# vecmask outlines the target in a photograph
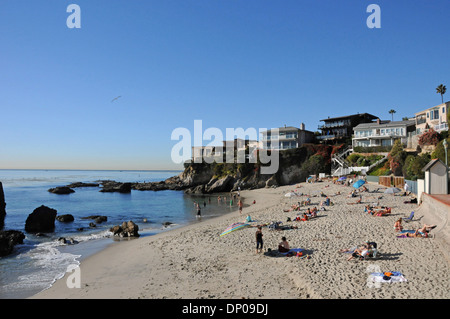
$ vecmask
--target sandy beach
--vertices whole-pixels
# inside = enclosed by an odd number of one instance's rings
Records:
[[[151,236],[116,243],[83,261],[80,266],[81,287],[68,289],[65,278],[60,279],[50,288],[31,298],[107,299],[111,298],[190,299],[204,298],[213,299],[309,299],[446,299],[450,297],[449,262],[443,253],[441,244],[434,238],[399,238],[393,228],[394,222],[400,217],[407,217],[418,205],[403,203],[410,198],[377,192],[362,193],[362,204],[355,204],[358,198],[348,198],[352,188],[327,182],[310,184],[302,183],[297,185],[242,191],[245,205],[242,214],[235,212],[216,218]],[[295,226],[299,228],[277,231],[262,227],[264,243],[263,253],[256,253],[255,227],[245,228],[220,237],[221,233],[232,223],[243,222],[249,214],[254,222],[249,223],[254,226],[279,221],[284,225]],[[367,241],[377,242],[381,256],[373,260],[347,260],[350,254],[338,252],[341,249],[352,248]],[[309,258],[270,256],[267,252],[268,247],[275,251],[282,236],[286,237],[292,248],[302,248]],[[320,196],[320,191],[329,196],[333,205],[318,213],[318,217],[305,221],[287,221],[288,217],[292,220],[309,207],[318,206],[324,198]],[[407,282],[381,283],[377,285],[368,284],[369,273],[378,271],[385,272],[401,272]],[[376,217],[364,212],[364,204],[376,203],[379,199],[380,205],[391,207],[391,216]],[[286,193],[294,190],[298,193],[309,194],[313,205],[303,207],[298,211],[285,212],[299,201],[305,200],[307,196],[284,197]],[[419,220],[403,224],[405,229],[416,229],[424,224],[419,213]],[[370,191],[376,190],[380,185],[367,184]]]

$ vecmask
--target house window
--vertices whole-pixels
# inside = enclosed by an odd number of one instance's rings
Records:
[[[442,113],[445,113],[445,107],[442,108]]]

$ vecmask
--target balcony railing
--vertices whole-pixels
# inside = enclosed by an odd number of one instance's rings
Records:
[[[332,135],[321,135],[315,137],[319,140],[321,140],[334,138],[337,136],[334,134],[330,134]]]
[[[448,124],[446,123],[442,123],[438,125],[436,125],[434,126],[434,130],[438,132],[448,130]]]
[[[373,134],[365,134],[356,136],[355,134],[353,137],[353,139],[359,139],[376,138],[402,138],[407,136],[403,136],[405,135],[395,133],[383,134],[375,134],[371,133]]]

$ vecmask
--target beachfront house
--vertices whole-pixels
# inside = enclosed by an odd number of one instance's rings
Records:
[[[429,129],[433,129],[438,132],[444,131],[448,130],[447,117],[449,110],[450,106],[450,102],[445,102],[445,103],[429,108],[415,114],[416,126],[416,134],[419,135],[429,130]]]
[[[261,132],[261,145],[260,145],[262,149],[272,149],[283,150],[297,148],[301,147],[304,143],[312,143],[315,139],[314,132],[309,131],[305,129],[305,124],[301,123],[300,128],[290,126],[286,126]]]
[[[213,146],[193,146],[192,149],[191,155],[192,162],[196,163],[200,163],[202,162],[204,158],[216,157],[221,158],[223,157],[224,151],[221,147]]]
[[[317,128],[321,131],[321,135],[316,137],[320,142],[326,143],[345,142],[351,139],[353,132],[353,128],[362,123],[370,123],[378,117],[368,113],[364,113],[360,114],[356,114],[332,118],[328,117],[327,119],[320,120],[325,123]]]
[[[196,163],[200,163],[206,159],[210,163],[214,161],[218,162],[222,162],[226,161],[226,157],[229,156],[229,158],[234,159],[239,153],[244,154],[246,159],[249,159],[249,155],[252,155],[254,150],[259,149],[259,142],[255,140],[244,139],[236,138],[236,139],[227,141],[223,141],[223,146],[196,146],[192,147],[192,162]]]
[[[400,139],[402,143],[406,145],[408,137],[408,133],[415,131],[415,120],[395,121],[383,121],[378,118],[375,122],[369,123],[362,123],[353,128],[354,134],[352,140],[352,147],[376,147],[378,146],[389,147],[393,145],[395,140]]]

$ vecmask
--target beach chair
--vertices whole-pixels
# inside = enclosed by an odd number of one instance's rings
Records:
[[[415,212],[413,211],[412,211],[409,217],[406,217],[402,219],[406,222],[409,222],[413,220]]]

